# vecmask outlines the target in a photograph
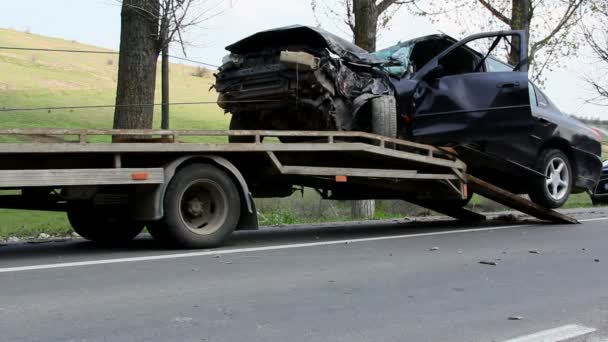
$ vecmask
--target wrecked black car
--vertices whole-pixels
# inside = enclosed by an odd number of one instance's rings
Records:
[[[400,43],[390,48],[370,53],[322,29],[303,26],[292,26],[257,33],[227,47],[230,52],[216,76],[216,88],[219,94],[218,104],[232,115],[230,129],[315,130],[356,130],[454,148],[468,165],[470,173],[516,193],[527,194],[538,204],[553,208],[563,205],[571,193],[592,190],[597,183],[601,167],[599,134],[573,118],[561,113],[542,91],[528,80],[527,41],[522,31],[504,31],[478,34],[459,41],[445,35],[432,35]],[[496,51],[506,51],[507,58],[497,59]],[[232,142],[246,141],[248,137],[232,137]]]

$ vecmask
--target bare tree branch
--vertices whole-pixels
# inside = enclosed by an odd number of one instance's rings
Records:
[[[416,0],[407,0],[403,1],[395,0],[382,0],[376,5],[378,13],[381,14],[385,12],[388,8],[394,5],[398,5],[401,6],[407,4],[411,4],[416,2]]]
[[[486,0],[478,0],[480,4],[481,4],[488,10],[492,13],[492,15],[507,25],[511,25],[511,18],[509,18],[502,13]]]
[[[576,23],[573,19],[577,13],[578,10],[585,0],[569,0],[568,7],[562,17],[558,22],[558,23],[548,35],[541,39],[537,41],[531,45],[530,54],[532,57],[540,49],[541,49],[561,31],[567,28],[571,27]]]

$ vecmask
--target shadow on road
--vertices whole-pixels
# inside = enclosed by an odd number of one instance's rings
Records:
[[[532,223],[528,221],[508,222],[498,220],[485,222],[477,224],[468,224],[450,220],[417,221],[399,220],[377,221],[300,225],[280,227],[264,227],[257,231],[245,231],[235,232],[228,240],[224,246],[218,249],[258,247],[281,244],[293,244],[337,240],[345,240],[387,236],[403,234],[416,234],[447,231],[453,231],[483,227],[500,226]],[[77,239],[61,242],[27,243],[17,244],[0,247],[0,268],[7,263],[16,264],[34,260],[41,262],[66,262],[74,257],[80,260],[98,259],[102,257],[112,258],[123,257],[179,253],[185,251],[165,248],[155,241],[147,234],[142,234],[136,239],[128,243],[117,246],[103,246],[81,239]]]

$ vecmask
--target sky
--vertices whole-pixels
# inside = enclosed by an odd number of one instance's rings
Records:
[[[260,30],[295,24],[316,26],[320,20],[323,28],[350,40],[345,28],[329,18],[316,18],[310,6],[310,0],[204,0],[210,3],[221,3],[222,13],[190,31],[187,40],[193,45],[186,50],[189,58],[215,65],[220,64],[222,57],[226,55],[225,46]],[[116,0],[21,0],[4,3],[0,12],[0,27],[7,28],[71,40],[107,48],[118,49],[120,42],[120,3]],[[593,94],[581,75],[593,73],[593,64],[588,56],[582,56],[575,60],[569,61],[564,68],[549,73],[544,88],[549,97],[565,112],[580,116],[599,117],[608,121],[608,108],[585,103]],[[391,29],[382,33],[378,43],[378,48],[387,47],[397,42],[420,36],[439,32],[427,19],[411,16],[406,10],[399,11],[393,20]],[[444,23],[441,27],[444,33],[450,34],[458,38],[458,28]],[[174,48],[171,54],[182,55],[181,50]]]

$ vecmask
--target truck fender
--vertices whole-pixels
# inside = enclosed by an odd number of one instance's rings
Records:
[[[254,230],[258,228],[257,223],[257,211],[250,191],[246,181],[239,170],[229,161],[223,157],[208,155],[194,155],[179,158],[171,162],[164,167],[164,176],[165,180],[163,184],[156,186],[140,186],[136,191],[136,207],[133,215],[135,219],[145,221],[153,221],[161,219],[164,215],[163,201],[168,185],[181,165],[194,160],[199,160],[214,164],[220,167],[229,173],[238,183],[242,198],[242,207],[238,230]]]

